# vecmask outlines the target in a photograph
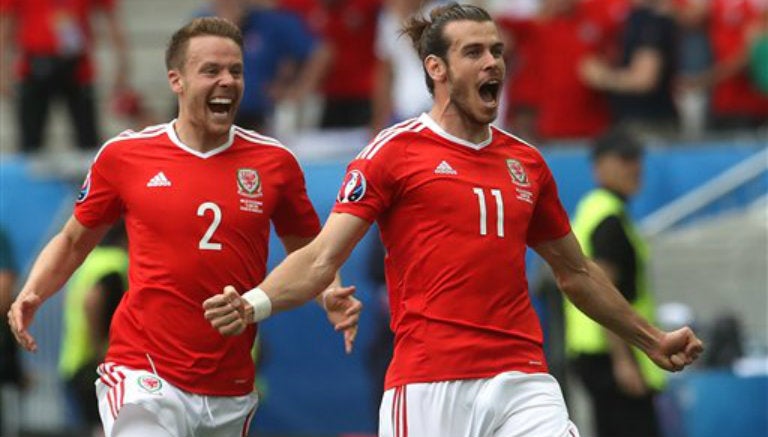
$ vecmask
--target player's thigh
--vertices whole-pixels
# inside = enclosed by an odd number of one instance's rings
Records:
[[[197,437],[218,437],[223,436],[230,437],[247,436],[253,417],[258,405],[258,395],[254,392],[243,396],[204,396],[203,403],[195,413],[201,417],[197,432]]]
[[[379,437],[433,436],[448,437],[468,437],[472,399],[481,385],[481,380],[468,380],[464,381],[453,381],[410,384],[385,391],[379,413]]]
[[[160,425],[155,415],[143,408],[137,405],[127,405],[122,408],[118,417],[113,426],[111,437],[176,437]]]
[[[474,419],[481,418],[488,411],[493,411],[494,421],[486,420],[485,424],[492,423],[491,428],[476,431],[479,435],[497,437],[579,437],[579,432],[570,419],[560,387],[556,380],[549,374],[524,374],[517,372],[508,372],[496,376],[485,386],[482,393],[476,398]]]

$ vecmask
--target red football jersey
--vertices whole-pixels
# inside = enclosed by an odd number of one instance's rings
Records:
[[[525,246],[563,237],[571,230],[568,218],[559,200],[554,179],[540,153],[530,145],[495,127],[489,128],[489,139],[481,144],[473,144],[450,135],[424,114],[381,132],[351,163],[334,208],[336,213],[349,213],[369,221],[377,220],[387,253],[385,261],[391,309],[391,327],[395,333],[395,348],[385,385],[390,388],[409,383],[489,377],[504,371],[545,372],[547,368],[542,349],[542,334],[539,321],[529,299],[525,268]]]
[[[221,336],[204,318],[202,302],[231,284],[242,292],[261,282],[265,276],[271,220],[278,235],[313,236],[319,232],[319,220],[306,194],[303,174],[295,157],[276,140],[236,127],[232,127],[228,142],[206,153],[198,152],[182,144],[171,123],[148,128],[138,133],[128,131],[107,142],[98,153],[84,184],[74,212],[78,221],[88,227],[111,223],[124,214],[129,241],[129,288],[113,317],[107,360],[133,368],[152,370],[184,390],[205,395],[242,395],[253,391],[254,369],[250,355],[257,327],[251,326],[241,335],[230,337]]]

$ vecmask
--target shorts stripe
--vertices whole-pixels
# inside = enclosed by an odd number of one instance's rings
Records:
[[[402,391],[402,409],[403,433],[403,437],[408,437],[408,432],[407,409],[407,386],[403,386]]]
[[[103,363],[98,366],[98,372],[100,380],[108,387],[112,387],[116,382],[116,381],[112,379],[111,375],[106,363]]]
[[[396,387],[394,395],[393,404],[393,425],[394,437],[400,437],[400,429],[399,425],[400,419],[400,411],[399,407],[401,387]]]
[[[99,379],[108,389],[106,397],[110,413],[115,420],[125,401],[125,381],[126,377],[122,369],[117,366],[113,363],[103,363],[98,366],[97,371],[99,375]]]
[[[121,409],[124,404],[125,394],[125,379],[123,378],[120,383],[119,388],[120,395],[118,407],[118,410]]]
[[[98,366],[97,373],[99,374],[99,378],[106,386],[111,388],[114,387],[120,383],[125,379],[125,375],[122,370],[115,367],[114,363],[103,363]]]
[[[246,417],[246,419],[241,432],[241,437],[248,437],[248,433],[252,419],[254,415],[256,409],[254,407],[249,413]]]
[[[115,394],[113,389],[110,389],[107,394],[107,398],[111,414],[112,414],[114,420],[116,420],[117,416],[117,409],[115,403],[114,396]]]
[[[391,417],[393,434],[394,437],[408,437],[407,405],[406,396],[406,386],[402,386],[398,387],[395,387],[393,396]]]

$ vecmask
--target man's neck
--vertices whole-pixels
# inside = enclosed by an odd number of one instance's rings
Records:
[[[436,123],[448,133],[456,137],[472,143],[477,144],[487,140],[489,136],[489,128],[488,124],[478,123],[470,120],[466,117],[462,117],[457,111],[449,106],[444,109],[435,104],[432,108],[429,115]]]
[[[222,135],[211,135],[203,126],[199,125],[192,121],[180,117],[175,123],[173,127],[179,140],[188,147],[198,152],[205,153],[222,145],[227,141],[229,133]]]

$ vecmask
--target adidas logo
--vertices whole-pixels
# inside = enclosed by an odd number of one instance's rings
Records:
[[[440,162],[440,164],[435,168],[434,173],[437,174],[442,174],[455,175],[459,174],[447,163],[448,162],[444,160]]]
[[[162,171],[160,172],[150,179],[151,180],[147,183],[147,187],[164,187],[171,186],[171,181],[166,177]]]

